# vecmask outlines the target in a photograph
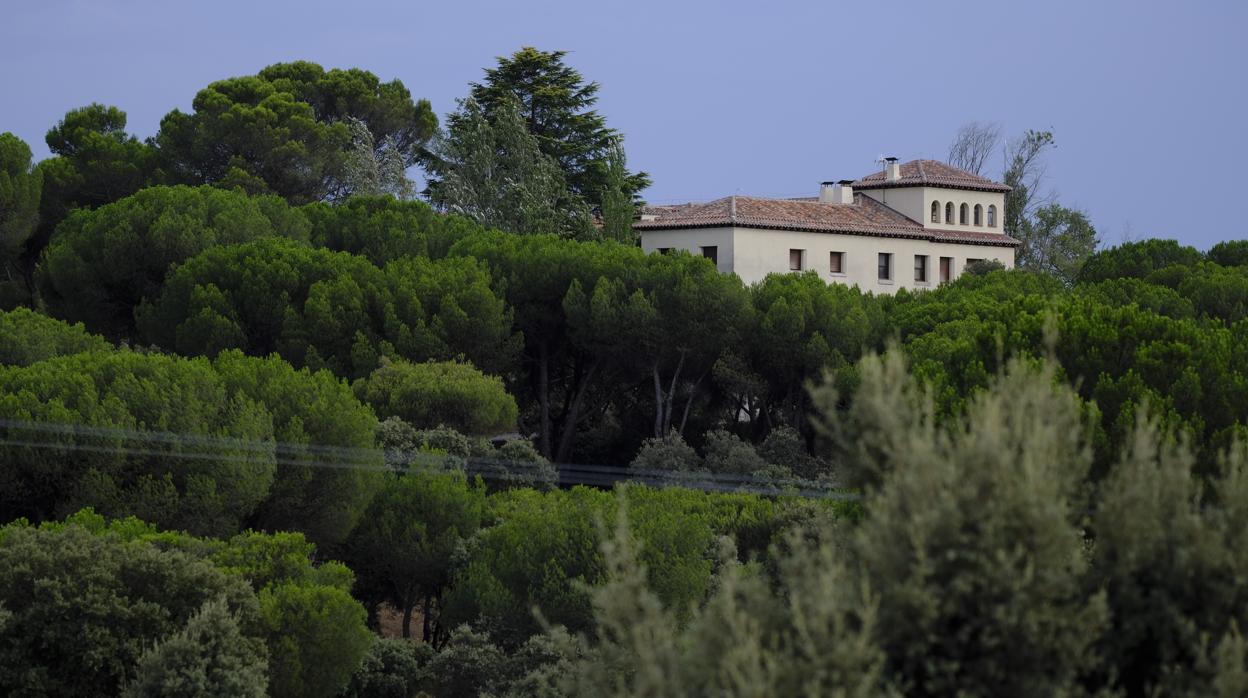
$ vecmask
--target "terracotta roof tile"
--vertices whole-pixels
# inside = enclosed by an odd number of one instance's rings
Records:
[[[934,186],[982,191],[992,191],[1009,192],[1010,187],[959,169],[935,160],[916,160],[900,164],[900,179],[887,182],[883,171],[873,173],[853,182],[852,186],[857,189],[871,189],[922,186]]]
[[[822,203],[815,199],[774,199],[740,196],[731,196],[704,203],[646,207],[642,213],[642,220],[635,222],[634,227],[638,231],[729,226],[861,235],[1008,246],[1017,246],[1019,241],[1005,234],[966,231],[930,230],[913,220],[865,195],[855,194],[853,204]]]

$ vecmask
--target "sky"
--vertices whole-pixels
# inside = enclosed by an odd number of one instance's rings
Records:
[[[820,181],[859,177],[876,170],[878,156],[944,159],[956,129],[968,121],[997,122],[1008,136],[1039,128],[1053,131],[1057,147],[1048,154],[1043,188],[1061,204],[1086,210],[1105,245],[1151,237],[1173,238],[1202,249],[1222,240],[1248,238],[1248,217],[1241,215],[1248,146],[1248,2],[1234,1],[920,2],[808,2],[560,1],[492,2],[215,0],[209,3],[156,0],[8,0],[0,28],[0,132],[11,131],[31,145],[38,159],[49,155],[42,136],[70,109],[94,102],[116,105],[129,113],[129,130],[144,139],[156,133],[162,116],[176,107],[188,111],[196,91],[216,79],[251,74],[272,63],[303,59],[333,67],[369,69],[384,80],[398,79],[443,116],[496,59],[526,45],[569,52],[565,61],[601,85],[598,109],[624,136],[630,168],[649,172],[655,184],[642,195],[654,204],[704,200],[730,195],[814,196]],[[987,174],[999,177],[1002,161],[995,156]]]

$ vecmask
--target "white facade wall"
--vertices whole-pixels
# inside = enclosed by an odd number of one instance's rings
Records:
[[[917,186],[911,187],[858,190],[863,194],[884,204],[930,229],[1001,233],[1007,232],[1003,229],[1005,194],[997,192],[987,192]],[[931,223],[930,208],[933,200],[940,204],[941,220],[937,223]],[[954,204],[954,224],[947,224],[944,219],[945,205],[948,201]],[[968,225],[962,225],[958,222],[961,203],[968,204]],[[996,227],[988,227],[988,209],[991,204],[997,207]],[[981,226],[974,226],[974,208],[977,204],[982,206]]]
[[[825,281],[858,286],[861,290],[890,295],[900,288],[929,289],[939,285],[939,262],[941,257],[952,258],[951,280],[961,275],[969,259],[996,259],[1009,268],[1014,267],[1014,248],[844,234],[786,231],[736,227],[641,231],[642,250],[648,253],[667,248],[680,249],[699,255],[702,247],[714,245],[718,248],[718,269],[725,273],[735,273],[747,284],[758,282],[768,273],[790,273],[790,250],[803,250],[803,271],[814,270]],[[892,280],[878,280],[878,256],[881,252],[892,254]],[[927,282],[916,282],[914,278],[915,255],[926,255],[928,265]],[[834,251],[842,253],[842,274],[830,273],[830,253]]]

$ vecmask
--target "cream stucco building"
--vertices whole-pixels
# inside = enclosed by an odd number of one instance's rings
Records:
[[[747,284],[759,281],[770,273],[814,271],[827,281],[855,285],[866,291],[892,293],[901,288],[928,289],[959,276],[970,261],[995,259],[1012,269],[1018,241],[1003,230],[1006,186],[929,159],[900,163],[890,157],[883,170],[854,181],[824,182],[819,197],[788,199],[731,196],[709,202],[647,208],[635,225],[646,253],[680,249],[712,258],[721,272],[738,274]]]

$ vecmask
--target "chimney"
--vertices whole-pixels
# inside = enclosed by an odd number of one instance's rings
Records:
[[[853,204],[853,195],[852,180],[841,180],[837,182],[826,181],[821,183],[819,201],[822,203],[849,204]]]
[[[884,167],[885,181],[896,181],[900,179],[900,166],[898,162],[898,158],[889,156],[884,158],[885,168]]]

